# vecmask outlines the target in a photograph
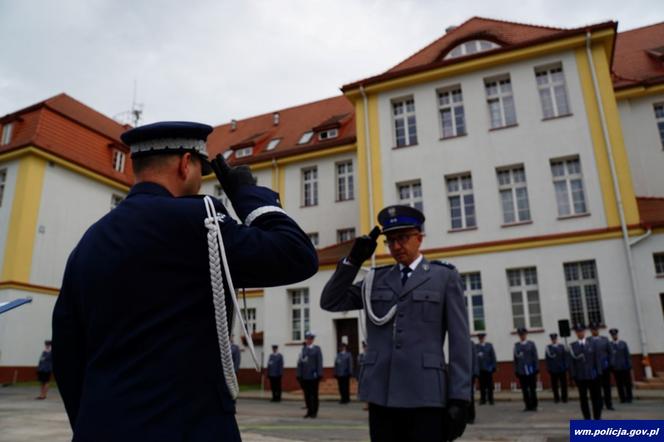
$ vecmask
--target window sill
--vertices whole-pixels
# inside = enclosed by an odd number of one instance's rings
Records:
[[[395,150],[401,149],[403,148],[414,147],[418,145],[416,142],[415,144],[411,144],[399,146],[393,146],[392,149]]]
[[[501,225],[501,228],[506,228],[520,226],[524,225],[533,224],[533,221],[531,220],[527,220],[529,221],[522,221],[504,224]]]
[[[656,274],[656,278],[660,279],[664,279],[664,274]]]
[[[480,333],[481,334],[487,334],[486,331],[478,331],[470,333],[470,337],[478,337]]]
[[[297,341],[287,342],[282,345],[286,346],[302,346],[304,340],[300,341]]]
[[[353,198],[349,198],[347,199],[337,199],[336,198],[335,203],[341,203],[345,202],[352,201],[355,199]]]
[[[533,329],[527,329],[527,333],[529,334],[533,334],[544,333],[546,329],[542,328],[535,328]],[[516,330],[513,330],[509,333],[512,335],[516,335],[518,334]]]
[[[591,216],[591,213],[590,212],[586,212],[586,213],[570,215],[560,216],[556,218],[559,220],[565,220],[579,218],[587,217]]]
[[[451,229],[448,229],[447,233],[453,233],[469,231],[478,230],[478,227],[476,226],[472,227],[460,228]]]
[[[319,204],[315,204],[313,205],[300,205],[300,208],[304,208],[317,207],[318,205]]]
[[[467,135],[467,133],[463,133],[465,134],[460,134],[452,136],[445,137],[441,137],[440,136],[439,141],[444,141],[459,138],[466,137]]]
[[[573,113],[567,113],[569,114],[564,114],[556,116],[542,118],[542,121],[547,121],[559,119],[573,116]]]
[[[513,124],[489,129],[490,133],[492,131],[497,131],[505,129],[513,128],[518,126],[518,123],[514,124]]]

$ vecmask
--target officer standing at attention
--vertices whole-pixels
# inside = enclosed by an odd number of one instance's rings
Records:
[[[284,363],[282,354],[278,352],[278,345],[272,345],[272,354],[270,354],[268,362],[268,375],[270,382],[270,386],[272,393],[272,397],[271,402],[281,402],[281,397],[282,389],[281,387]]]
[[[475,344],[479,365],[480,400],[480,405],[486,404],[487,399],[490,405],[494,405],[494,400],[493,391],[494,387],[493,378],[493,373],[496,371],[497,361],[494,349],[491,343],[485,342],[486,333],[478,333],[479,343]]]
[[[233,336],[231,336],[231,349],[233,365],[235,373],[239,371],[241,359],[241,355],[239,346],[234,343],[233,340]]]
[[[340,346],[340,350],[335,359],[334,371],[337,379],[340,396],[340,404],[346,404],[350,402],[350,378],[353,372],[353,366],[352,355],[347,350],[347,345],[342,343]]]
[[[479,360],[477,350],[477,345],[470,341],[471,345],[472,353],[472,377],[471,382],[470,401],[468,409],[467,423],[474,424],[476,416],[475,403],[474,401],[475,385],[476,380],[480,378]]]
[[[323,376],[323,363],[322,352],[319,346],[313,344],[315,337],[314,333],[307,331],[305,334],[305,343],[299,356],[297,367],[297,377],[301,380],[307,412],[303,418],[316,418],[319,406],[319,383]]]
[[[539,365],[537,349],[534,343],[527,339],[527,330],[522,327],[517,329],[520,341],[514,344],[514,365],[516,374],[519,379],[525,406],[524,411],[537,411],[538,403],[536,389],[536,381],[539,370]]]
[[[599,324],[593,323],[590,328],[593,342],[597,348],[601,364],[602,373],[601,371],[600,381],[602,389],[602,395],[605,408],[612,411],[614,410],[612,405],[611,378],[610,370],[611,350],[609,339],[605,336],[599,335]]]
[[[53,313],[53,357],[55,374],[73,432],[73,440],[126,442],[240,440],[233,397],[237,391],[231,358],[228,326],[233,315],[232,282],[238,287],[264,287],[291,284],[308,278],[317,271],[317,254],[305,232],[280,208],[277,193],[257,185],[248,167],[230,168],[220,155],[211,164],[207,162],[206,138],[213,128],[204,124],[181,122],[162,122],[136,128],[122,134],[122,140],[129,146],[136,182],[125,200],[89,228],[68,258],[61,289]],[[203,175],[209,173],[211,165],[244,226],[236,223],[219,201],[198,197]],[[217,259],[211,272],[211,258],[223,254],[208,245],[213,242],[217,245],[221,236],[231,277],[220,275]]]
[[[613,328],[608,331],[612,337],[611,346],[611,370],[613,371],[620,400],[621,403],[631,403],[633,398],[632,393],[631,368],[632,368],[631,355],[627,343],[619,339],[618,333],[618,329]]]
[[[545,352],[546,365],[551,379],[551,386],[554,396],[554,402],[557,403],[562,399],[563,404],[567,402],[567,372],[569,364],[569,357],[563,344],[557,342],[559,336],[555,333],[550,333],[551,344],[547,345]]]
[[[590,394],[593,418],[597,420],[601,419],[602,405],[600,378],[602,371],[601,364],[601,358],[593,342],[585,337],[585,327],[577,323],[574,327],[577,337],[577,341],[572,343],[570,347],[570,372],[573,379],[578,388],[580,404],[584,419],[589,420],[591,417],[588,402],[588,392]]]
[[[377,226],[370,234],[357,238],[347,258],[342,260],[323,290],[320,303],[322,308],[329,311],[345,311],[365,308],[367,319],[367,343],[369,348],[364,357],[360,382],[360,399],[369,402],[369,419],[370,435],[373,442],[396,441],[441,442],[455,439],[465,431],[471,378],[471,349],[466,311],[460,275],[451,264],[426,260],[420,252],[423,237],[421,229],[425,216],[416,209],[406,206],[388,206],[377,215],[390,253],[398,263],[369,270],[363,281],[353,282],[361,266],[375,251],[380,230]],[[445,364],[444,345],[448,333],[449,363]]]

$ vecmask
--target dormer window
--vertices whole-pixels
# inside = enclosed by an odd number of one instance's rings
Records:
[[[450,51],[444,58],[445,60],[459,57],[473,54],[490,50],[495,49],[500,47],[499,45],[493,42],[486,40],[471,40],[460,44]]]
[[[223,157],[226,161],[227,160],[232,156],[233,152],[233,151],[229,149],[223,153]]]
[[[303,134],[298,142],[298,144],[306,144],[310,142],[313,136],[314,132],[312,131],[308,131]]]
[[[238,149],[235,154],[238,159],[251,156],[253,153],[253,147],[246,147],[244,148]]]
[[[267,151],[270,151],[275,149],[280,142],[282,140],[278,138],[275,139],[272,139],[268,144],[266,148]]]
[[[321,141],[330,139],[335,138],[338,136],[338,129],[334,128],[335,129],[324,130],[326,131],[321,131],[319,134],[319,140],[322,140]]]
[[[14,123],[8,123],[2,126],[2,135],[0,141],[0,145],[5,145],[10,143],[13,131],[13,129]]]
[[[113,169],[119,172],[124,172],[125,162],[126,157],[125,153],[121,151],[116,149],[113,153]]]

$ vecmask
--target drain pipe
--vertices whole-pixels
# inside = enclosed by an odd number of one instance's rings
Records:
[[[638,297],[638,288],[628,230],[625,218],[624,207],[617,176],[610,138],[609,138],[605,114],[602,106],[596,71],[593,61],[591,47],[591,34],[588,30],[586,33],[586,52],[593,82],[593,90],[596,102],[600,115],[600,125],[601,125],[609,163],[616,204],[618,209],[623,241],[630,279],[632,295],[634,303],[639,331],[644,369],[646,378],[652,378],[652,370],[647,349],[647,340],[645,330],[643,325],[641,309]]]
[[[367,171],[369,206],[369,215],[370,221],[369,226],[370,228],[375,216],[374,211],[373,189],[372,176],[372,167],[371,144],[369,125],[368,108],[368,99],[363,85],[360,85],[360,92],[363,98],[364,116],[364,125],[365,145],[367,161]],[[371,258],[371,266],[375,268],[376,259],[374,254]]]

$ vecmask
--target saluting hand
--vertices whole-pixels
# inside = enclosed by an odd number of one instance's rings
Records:
[[[359,267],[366,260],[372,256],[377,246],[377,239],[380,234],[380,228],[376,225],[368,235],[364,235],[357,238],[356,239],[348,256],[348,260],[354,265]]]
[[[211,166],[218,180],[226,194],[231,198],[236,190],[240,187],[246,185],[256,185],[256,178],[253,176],[249,167],[245,165],[233,167],[231,168],[221,154],[218,154],[214,159],[210,161]]]

